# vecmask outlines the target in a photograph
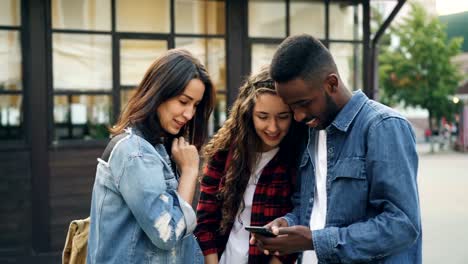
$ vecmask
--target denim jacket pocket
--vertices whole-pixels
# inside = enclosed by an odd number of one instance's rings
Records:
[[[366,213],[368,190],[368,184],[365,171],[365,159],[356,157],[358,158],[348,158],[339,160],[332,169],[330,174],[330,180],[328,190],[328,208],[333,208],[333,210],[329,210],[327,217],[330,224],[345,225],[358,221],[364,218]]]
[[[338,160],[333,169],[333,173],[332,182],[341,179],[339,178],[356,179],[364,179],[364,181],[366,177],[365,172],[365,159],[357,157],[355,158],[347,158]]]

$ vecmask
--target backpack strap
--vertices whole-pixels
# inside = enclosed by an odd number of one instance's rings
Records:
[[[104,151],[101,156],[101,160],[106,161],[104,162],[109,162],[110,154],[111,156],[112,151],[117,143],[118,142],[126,136],[129,134],[125,133],[122,133],[112,137],[112,138],[106,147]]]

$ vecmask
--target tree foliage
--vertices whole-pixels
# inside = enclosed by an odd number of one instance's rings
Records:
[[[391,34],[395,35],[399,41],[399,45],[395,47],[390,46],[381,48],[381,53],[379,57],[379,84],[381,88],[381,101],[387,104],[402,102],[406,106],[419,106],[429,111],[429,118],[440,118],[445,115],[449,119],[456,110],[456,106],[450,99],[455,93],[461,78],[456,65],[451,63],[451,58],[459,53],[463,38],[454,38],[449,41],[445,32],[443,24],[435,17],[429,16],[421,5],[412,4],[409,16],[401,23],[391,29]]]

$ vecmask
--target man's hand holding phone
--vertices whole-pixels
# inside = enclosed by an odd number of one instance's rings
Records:
[[[256,233],[252,233],[252,237],[250,240],[250,245],[255,245],[267,255],[271,253],[277,256],[308,250],[313,250],[312,241],[312,232],[309,227],[297,225],[295,226],[289,227],[287,221],[283,218],[278,218],[263,227],[271,231],[276,237],[269,237]]]
[[[263,242],[261,242],[265,239],[272,238],[278,236],[280,227],[288,227],[288,223],[287,222],[284,218],[281,217],[274,220],[263,227],[264,229],[269,230],[267,231],[273,235],[271,236],[266,236],[258,233],[252,232],[252,236],[250,240],[250,245],[255,245],[264,251],[264,254],[269,255],[269,251],[265,249],[263,249]]]
[[[278,236],[271,231],[271,230],[266,227],[254,226],[246,226],[245,229],[250,232],[254,234],[263,235],[261,236],[270,237],[274,237]]]

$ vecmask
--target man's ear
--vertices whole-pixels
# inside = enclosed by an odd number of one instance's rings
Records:
[[[337,90],[339,82],[338,77],[335,73],[330,73],[325,79],[325,88],[329,94],[332,94],[337,92]]]

